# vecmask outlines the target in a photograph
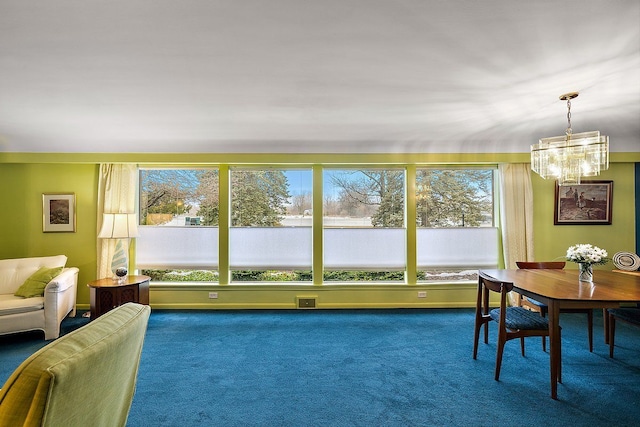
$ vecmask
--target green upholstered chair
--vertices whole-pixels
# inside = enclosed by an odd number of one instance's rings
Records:
[[[140,358],[151,307],[134,303],[127,303],[92,321],[88,324],[46,345],[27,359],[13,372],[0,391],[0,426],[125,426],[134,394]]]

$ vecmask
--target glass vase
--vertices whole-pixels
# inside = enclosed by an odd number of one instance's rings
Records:
[[[593,280],[593,268],[591,264],[587,263],[578,263],[579,269],[579,280],[581,281],[588,282],[592,282]]]

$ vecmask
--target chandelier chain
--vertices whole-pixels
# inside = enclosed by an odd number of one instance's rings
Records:
[[[567,100],[567,110],[568,108],[567,116],[568,126],[566,131],[566,135],[569,136],[571,136],[572,132],[571,121],[571,101],[569,97]]]

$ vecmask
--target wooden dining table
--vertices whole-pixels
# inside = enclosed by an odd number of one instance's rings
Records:
[[[602,309],[619,307],[621,303],[640,303],[640,276],[635,275],[619,274],[615,272],[602,270],[594,270],[593,282],[582,282],[578,280],[578,270],[539,269],[535,270],[521,269],[482,269],[483,273],[501,281],[513,283],[513,291],[548,305],[550,351],[550,369],[551,397],[556,400],[561,364],[560,310],[567,308],[581,308]]]

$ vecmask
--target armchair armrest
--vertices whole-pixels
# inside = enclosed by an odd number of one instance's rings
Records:
[[[60,322],[69,314],[73,317],[76,313],[76,304],[77,284],[79,269],[75,267],[64,268],[61,273],[48,283],[45,289],[44,295],[45,339],[53,339],[59,337],[60,327]]]
[[[63,292],[72,287],[77,287],[77,278],[79,271],[78,267],[70,267],[68,268],[64,268],[60,274],[52,279],[45,287],[45,293],[56,292]]]

